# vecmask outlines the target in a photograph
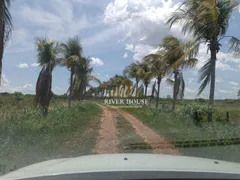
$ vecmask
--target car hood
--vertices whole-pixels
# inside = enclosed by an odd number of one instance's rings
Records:
[[[55,175],[70,174],[78,173],[101,172],[126,171],[173,171],[196,172],[206,172],[227,173],[231,173],[240,174],[240,164],[216,160],[201,158],[190,157],[182,156],[166,155],[148,154],[106,154],[104,155],[93,155],[71,158],[58,159],[42,162],[25,167],[17,170],[1,177],[0,176],[0,180],[7,179],[21,179]]]

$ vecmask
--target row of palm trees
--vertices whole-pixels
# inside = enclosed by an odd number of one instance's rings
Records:
[[[217,54],[222,46],[221,42],[226,39],[229,39],[229,51],[233,53],[235,56],[239,57],[240,53],[240,40],[236,37],[226,34],[229,26],[229,22],[235,9],[237,11],[240,4],[240,0],[184,0],[180,7],[172,14],[166,24],[171,28],[175,24],[180,24],[182,28],[182,32],[192,35],[193,39],[191,42],[181,43],[184,46],[179,48],[172,55],[170,49],[178,44],[170,44],[163,41],[162,45],[167,44],[166,48],[163,46],[163,52],[154,54],[154,56],[161,57],[164,59],[164,66],[166,66],[166,72],[169,73],[169,71],[174,74],[174,96],[177,96],[177,92],[181,92],[181,88],[177,88],[180,81],[177,79],[181,77],[181,70],[187,67],[193,66],[195,64],[181,63],[194,57],[198,51],[199,45],[202,43],[206,43],[210,52],[210,57],[200,70],[199,80],[201,83],[199,90],[199,94],[203,91],[208,84],[210,84],[209,105],[212,106],[214,101],[215,83]],[[9,9],[12,0],[0,0],[0,80],[2,73],[2,61],[4,48],[11,34],[12,28],[12,18]],[[38,42],[39,60],[42,70],[39,76],[38,83],[39,85],[51,86],[51,81],[43,82],[40,80],[46,78],[51,79],[51,73],[57,63],[45,63],[40,56],[45,54],[44,51],[48,51],[47,48],[51,48],[52,52],[48,52],[48,57],[44,57],[47,59],[54,59],[57,54],[58,44],[53,41],[49,42],[43,39],[44,40]],[[84,87],[78,88],[74,88],[74,83],[72,82],[69,90],[71,95],[77,89],[79,93],[83,91]],[[39,93],[39,90],[37,90],[39,94],[45,95],[49,98],[51,95],[50,91],[43,92]],[[70,81],[74,81],[74,70],[72,68]],[[145,85],[149,84],[147,76],[143,81]],[[146,67],[141,70],[147,74],[149,67]],[[46,103],[47,105],[49,100],[44,100],[44,98],[40,101]],[[208,120],[212,121],[212,114],[209,114]],[[77,60],[77,57],[71,57],[70,59]],[[147,58],[153,59],[153,55],[152,55]],[[180,57],[181,51],[185,53]],[[69,102],[71,102],[72,95],[69,98]],[[70,57],[65,56],[65,61]],[[157,83],[160,84],[161,77]],[[172,41],[170,42],[179,43],[176,41]],[[89,78],[85,78],[86,82]],[[76,81],[75,86],[78,84]]]
[[[70,85],[68,91],[68,106],[71,107],[71,99],[78,99],[79,101],[83,99],[86,91],[87,86],[90,86],[89,82],[93,80],[100,82],[97,78],[92,75],[91,74],[94,69],[90,66],[91,60],[90,58],[86,58],[82,56],[82,48],[81,43],[79,37],[75,37],[73,38],[69,38],[67,42],[59,44],[59,43],[53,40],[49,40],[48,38],[36,38],[36,45],[38,53],[38,62],[40,67],[42,68],[38,77],[36,85],[36,96],[35,101],[41,108],[44,114],[47,115],[49,105],[53,95],[52,90],[52,73],[55,67],[58,66],[66,67],[70,72]]]
[[[155,79],[155,81],[152,87],[152,91],[151,96],[154,97],[156,96],[156,109],[159,105],[160,89],[160,85],[164,77],[173,75],[174,79],[167,78],[167,83],[173,86],[173,100],[172,109],[174,112],[175,108],[176,100],[179,98],[183,98],[184,94],[185,85],[183,77],[182,69],[186,68],[190,68],[195,66],[197,62],[196,58],[198,45],[192,41],[184,42],[175,37],[169,36],[163,39],[163,43],[159,47],[157,53],[150,54],[144,57],[141,62],[132,63],[123,70],[123,75],[117,75],[112,78],[108,81],[102,83],[99,87],[90,89],[90,92],[93,93],[101,94],[101,96],[123,97],[127,97],[132,96],[139,97],[143,96],[147,97],[147,91],[152,80]],[[135,79],[135,84],[130,80]]]
[[[233,53],[234,56],[239,57],[240,53],[240,41],[237,37],[226,35],[229,25],[229,21],[234,11],[238,9],[240,1],[236,0],[185,0],[177,10],[173,13],[171,15],[166,24],[171,28],[175,24],[181,24],[183,34],[189,34],[193,37],[191,41],[183,42],[174,37],[168,37],[164,38],[159,48],[158,52],[154,54],[150,54],[144,58],[142,63],[138,64],[131,64],[128,68],[133,69],[129,76],[131,78],[135,78],[137,86],[140,79],[145,86],[145,95],[151,76],[154,71],[154,77],[157,77],[158,91],[157,93],[159,98],[159,89],[162,78],[167,74],[173,74],[175,80],[168,80],[169,84],[173,84],[173,104],[172,109],[175,110],[175,100],[179,97],[183,97],[184,84],[182,76],[182,70],[186,68],[190,68],[195,66],[197,62],[196,58],[200,44],[205,43],[210,51],[210,57],[199,71],[199,82],[201,82],[198,95],[201,94],[208,84],[210,84],[209,103],[210,108],[213,106],[214,100],[216,68],[217,55],[222,45],[221,42],[226,39],[229,39],[229,51]],[[212,115],[210,112],[207,119],[212,122]],[[136,77],[135,73],[139,74]],[[142,68],[135,68],[139,66]]]

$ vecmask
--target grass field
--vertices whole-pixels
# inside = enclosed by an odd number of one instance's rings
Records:
[[[205,140],[213,140],[235,138],[240,138],[240,124],[235,122],[236,121],[231,121],[228,123],[224,121],[215,121],[211,123],[203,123],[198,126],[195,125],[190,117],[180,113],[181,112],[172,113],[161,110],[147,109],[131,109],[127,108],[123,110],[130,112],[140,120],[158,133],[166,138],[170,141],[175,142],[182,141]],[[179,150],[183,155],[194,156],[209,158],[214,158],[223,160],[240,162],[240,152],[239,154],[240,145],[232,145],[228,146],[221,146],[201,147],[179,148]],[[227,107],[230,109],[232,107]]]
[[[70,157],[90,154],[95,144],[100,118],[100,110],[98,106],[92,103],[84,102],[80,103],[73,103],[71,109],[68,109],[66,100],[54,99],[51,105],[49,114],[45,119],[39,111],[39,109],[33,106],[33,97],[27,97],[21,98],[12,96],[10,97],[0,97],[1,104],[0,113],[0,164],[7,166],[5,172],[14,167],[14,164],[18,168],[34,163],[55,158]]]
[[[16,94],[10,95],[0,95],[0,169],[3,174],[2,165],[6,165],[5,173],[14,167],[19,168],[34,163],[46,160],[65,157],[71,157],[85,155],[94,153],[92,151],[95,145],[99,127],[101,110],[94,102],[103,104],[103,100],[84,101],[80,103],[73,102],[71,109],[67,108],[67,101],[66,97],[54,97],[49,108],[49,114],[45,119],[38,108],[34,106],[33,100],[33,96],[27,95]],[[203,122],[199,125],[195,125],[192,118],[183,113],[181,109],[187,105],[191,107],[193,104],[201,106],[206,106],[207,102],[198,102],[189,100],[179,101],[177,104],[177,109],[176,113],[171,113],[168,109],[171,105],[170,100],[160,100],[164,105],[165,110],[162,109],[162,103],[158,110],[151,108],[139,109],[129,108],[123,109],[134,115],[145,124],[154,130],[160,135],[172,142],[182,141],[197,140],[227,139],[232,138],[240,138],[240,102],[231,100],[215,101],[214,122],[210,123]],[[230,145],[226,146],[219,146],[179,148],[179,151],[184,155],[212,158],[240,162],[240,152],[239,154],[240,145]],[[138,136],[133,128],[129,123],[122,115],[117,113],[116,120],[116,127],[118,131],[118,146],[119,152],[124,153],[132,152],[137,153],[150,153],[152,149],[128,149],[129,145],[139,143],[141,146],[145,144],[142,138]],[[225,117],[226,110],[230,113],[230,122],[226,122]],[[154,101],[150,104],[154,107]]]

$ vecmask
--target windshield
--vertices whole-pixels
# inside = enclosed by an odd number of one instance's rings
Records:
[[[55,0],[23,0],[19,1],[9,0],[1,0],[0,13],[0,74],[1,78],[0,93],[0,175],[36,163],[53,159],[77,157],[86,155],[128,153],[144,153],[199,157],[236,162],[240,162],[240,89],[239,73],[240,69],[239,1],[219,0],[157,0]]]

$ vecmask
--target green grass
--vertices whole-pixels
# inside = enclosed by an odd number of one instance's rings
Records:
[[[160,110],[138,109],[123,109],[129,112],[135,116],[145,124],[156,131],[159,134],[163,136],[170,141],[180,141],[203,140],[221,139],[230,138],[240,138],[240,125],[237,123],[223,123],[217,122],[209,123],[205,123],[200,126],[194,125],[193,120],[188,117],[183,115],[179,113],[174,113],[164,112]],[[183,155],[203,157],[223,160],[240,162],[240,152],[239,154],[240,145],[233,145],[229,146],[206,147],[196,148],[179,148],[179,150]]]
[[[99,128],[100,116],[100,109],[96,104],[84,102],[82,103],[73,103],[71,109],[67,109],[67,100],[59,100],[55,99],[51,104],[49,113],[46,118],[43,117],[38,108],[34,107],[32,98],[25,98],[19,101],[13,101],[9,98],[5,105],[2,105],[0,109],[0,164],[7,165],[7,170],[11,168],[15,165],[19,168],[33,163],[56,158],[61,158],[92,154],[92,150],[95,145],[97,129]]]
[[[136,134],[135,130],[132,126],[122,115],[118,113],[117,116],[117,121],[118,137],[119,145],[118,143],[118,148],[121,153],[150,153],[152,152],[151,147],[148,146],[140,136]]]

